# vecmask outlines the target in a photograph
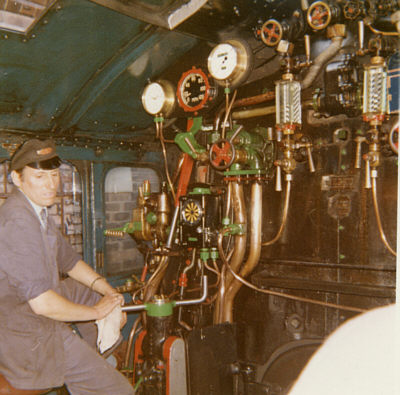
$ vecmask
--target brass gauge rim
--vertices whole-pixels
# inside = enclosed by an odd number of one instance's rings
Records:
[[[143,106],[148,113],[152,115],[161,115],[165,117],[169,117],[175,109],[176,101],[175,94],[175,90],[173,86],[169,81],[163,80],[157,80],[150,83],[144,88],[141,99]],[[158,84],[162,88],[164,95],[164,101],[160,110],[156,112],[151,112],[146,108],[145,99],[148,89],[154,84]]]
[[[215,80],[218,85],[224,86],[228,85],[230,88],[238,86],[241,83],[246,80],[250,73],[253,61],[253,58],[251,49],[246,42],[238,39],[230,39],[219,44],[213,49],[209,56],[208,61],[208,68],[212,76]],[[228,44],[235,50],[237,58],[235,67],[231,74],[225,78],[221,79],[214,75],[210,70],[210,59],[218,47],[224,44]]]

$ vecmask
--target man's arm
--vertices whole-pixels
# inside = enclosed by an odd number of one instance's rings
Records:
[[[115,294],[117,291],[107,282],[105,278],[101,277],[88,265],[82,260],[79,260],[74,266],[68,273],[70,277],[85,285],[95,291],[103,295]],[[121,295],[121,304],[123,300]]]
[[[29,300],[28,302],[34,313],[59,321],[85,321],[101,319],[107,315],[117,306],[121,304],[122,295],[116,293],[104,296],[95,306],[88,306],[74,303],[65,298],[52,290],[49,290],[44,292],[35,298]]]

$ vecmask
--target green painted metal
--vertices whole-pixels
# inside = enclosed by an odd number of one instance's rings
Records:
[[[224,226],[225,234],[224,234],[225,236],[232,235],[242,235],[246,233],[246,229],[244,224],[230,224],[226,226]]]
[[[194,160],[198,159],[199,154],[203,153],[207,150],[203,147],[196,141],[195,136],[197,132],[201,129],[202,123],[202,117],[194,117],[192,126],[188,132],[178,133],[175,138],[175,142],[179,147],[182,151],[190,155]]]
[[[195,187],[191,192],[190,190],[189,195],[207,195],[211,194],[211,192],[210,188],[204,187]]]
[[[146,216],[146,221],[151,225],[153,225],[157,223],[157,215],[155,213],[151,212],[149,212]]]
[[[210,250],[207,248],[201,248],[200,251],[200,258],[203,262],[207,262],[210,257]]]
[[[153,303],[149,303],[145,304],[145,310],[147,311],[147,315],[153,317],[162,317],[171,316],[173,313],[173,309],[175,306],[175,301],[171,301],[163,300],[162,302],[158,303],[157,302]]]
[[[212,260],[217,260],[219,257],[219,253],[217,249],[218,248],[212,247],[210,252],[210,256]]]

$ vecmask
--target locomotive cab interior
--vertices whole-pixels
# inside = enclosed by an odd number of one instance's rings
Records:
[[[165,395],[287,394],[307,362],[332,332],[353,317],[396,302],[396,259],[398,187],[399,78],[400,1],[394,0],[33,0],[0,0],[0,204],[5,202],[13,187],[8,168],[12,154],[29,138],[54,139],[61,160],[61,182],[56,204],[48,210],[67,240],[101,276],[105,276],[124,296],[128,319],[115,362],[118,369],[129,378],[136,393]],[[49,389],[50,393],[67,393],[65,389]]]

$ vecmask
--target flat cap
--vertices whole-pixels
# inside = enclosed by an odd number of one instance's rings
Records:
[[[22,145],[18,149],[11,158],[10,170],[20,170],[27,166],[39,169],[44,169],[46,170],[58,168],[60,166],[61,162],[58,156],[57,156],[55,144],[52,140],[44,140],[32,139],[27,141]]]

